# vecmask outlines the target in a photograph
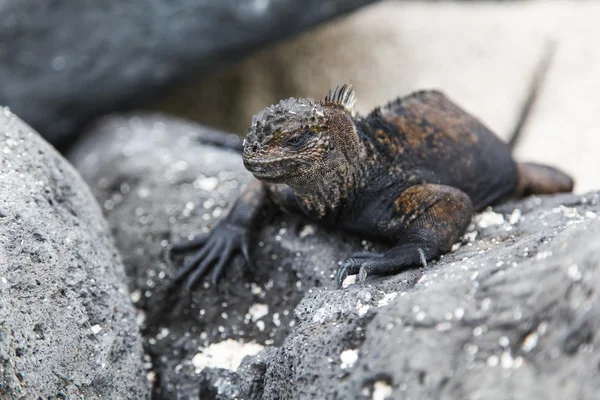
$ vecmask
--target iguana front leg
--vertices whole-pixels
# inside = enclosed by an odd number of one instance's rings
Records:
[[[190,240],[174,243],[171,247],[171,252],[184,252],[192,250],[197,250],[183,266],[177,272],[174,279],[177,283],[185,280],[185,288],[189,290],[212,268],[211,281],[216,284],[227,263],[236,252],[240,252],[244,255],[246,262],[250,263],[249,250],[249,236],[257,216],[269,203],[264,185],[254,178],[247,186],[245,190],[236,201],[227,216],[216,224],[210,232],[201,234]]]
[[[471,220],[473,209],[469,195],[453,187],[431,184],[424,184],[410,187],[403,192],[394,202],[395,211],[392,221],[379,221],[382,230],[387,231],[388,227],[392,227],[390,234],[398,229],[398,246],[382,253],[374,253],[362,252],[356,254],[345,262],[337,273],[336,280],[339,287],[348,275],[359,274],[359,279],[363,280],[369,275],[384,275],[396,273],[408,267],[426,263],[426,261],[437,257],[441,254],[450,250],[452,246],[466,230]]]

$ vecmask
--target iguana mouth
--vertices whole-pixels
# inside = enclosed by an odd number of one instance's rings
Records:
[[[244,167],[257,178],[269,178],[274,179],[282,177],[294,171],[302,163],[298,161],[294,161],[289,159],[277,159],[279,160],[267,161],[252,161],[244,160]]]

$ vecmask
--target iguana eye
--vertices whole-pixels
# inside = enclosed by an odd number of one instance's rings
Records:
[[[305,133],[307,134],[293,136],[286,141],[286,145],[293,147],[297,147],[301,146],[307,141],[309,137],[309,133]]]
[[[296,136],[291,138],[287,141],[288,144],[295,145],[301,142],[302,141],[302,137],[300,136]]]

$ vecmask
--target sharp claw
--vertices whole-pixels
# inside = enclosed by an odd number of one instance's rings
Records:
[[[232,242],[228,242],[225,248],[222,253],[221,257],[217,264],[213,268],[211,276],[211,281],[213,285],[217,286],[220,276],[226,264],[230,259],[232,254],[233,246]]]
[[[427,268],[427,261],[424,252],[421,248],[418,248],[418,252],[420,257],[420,260],[423,266],[423,267]]]
[[[191,291],[192,289],[200,279],[201,279],[205,272],[205,269],[197,268],[190,275],[186,280],[184,286],[186,291]]]
[[[184,277],[199,263],[208,251],[210,247],[206,246],[200,250],[177,271],[173,280],[176,282],[180,281]]]
[[[225,263],[219,262],[220,263],[216,266],[214,268],[211,275],[211,282],[215,287],[218,285],[220,276],[221,275],[224,264]]]
[[[346,278],[348,275],[348,269],[347,264],[343,264],[340,268],[337,274],[336,278],[338,289],[341,289],[343,286],[343,282]]]
[[[190,292],[191,292],[196,282],[197,278],[195,273],[194,272],[186,281],[184,287],[185,291],[189,293]]]
[[[347,260],[342,266],[338,272],[336,277],[338,288],[342,288],[343,282],[347,276],[359,273],[358,279],[363,281],[366,276],[366,270],[364,270],[363,263],[366,260],[362,260],[353,257]],[[362,274],[362,279],[360,274]]]
[[[246,262],[248,266],[251,266],[251,263],[249,251],[249,246],[248,239],[249,238],[245,237],[242,239],[242,243],[241,250],[242,248],[242,253]]]
[[[164,261],[169,269],[173,268],[172,251],[172,244],[168,244],[161,254],[161,257],[162,255]]]
[[[358,275],[358,279],[360,282],[364,282],[366,279],[368,274],[366,268],[362,266],[361,265]]]
[[[204,258],[188,278],[186,281],[186,289],[191,290],[195,283],[204,276],[211,264],[214,262],[217,255],[220,251],[222,246],[221,247],[220,243],[211,248],[210,252]]]
[[[248,240],[245,227],[233,225],[227,222],[217,224],[209,233],[198,235],[193,239],[172,244],[167,251],[172,252],[182,252],[192,249],[197,248],[197,250],[179,270],[175,272],[174,283],[179,285],[183,281],[183,286],[186,291],[190,291],[212,268],[211,277],[211,281],[217,286],[218,281],[224,270],[227,263],[236,251],[240,250],[249,266],[250,264],[250,256]]]

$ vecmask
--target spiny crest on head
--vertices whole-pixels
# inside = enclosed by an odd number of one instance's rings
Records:
[[[290,131],[304,127],[323,125],[325,121],[321,104],[310,99],[304,98],[288,98],[280,101],[278,104],[267,107],[254,116],[252,120],[252,124],[248,131],[247,138],[249,142],[263,142],[271,138],[276,132],[281,130]]]
[[[350,114],[354,116],[355,112],[354,107],[356,100],[355,92],[351,84],[347,83],[341,86],[337,86],[333,91],[329,90],[328,94],[322,102],[325,105],[336,105],[341,106],[347,110]]]

